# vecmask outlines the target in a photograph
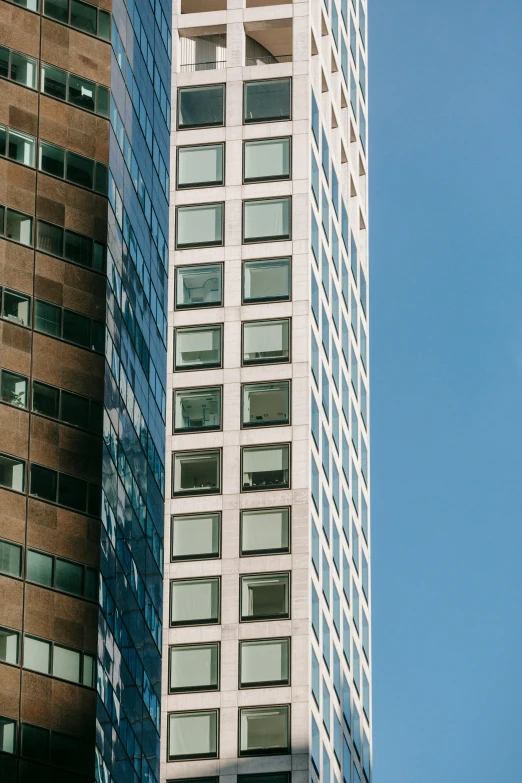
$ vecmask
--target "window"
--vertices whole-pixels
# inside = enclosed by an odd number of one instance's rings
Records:
[[[290,485],[289,460],[289,444],[249,447],[242,448],[242,483],[241,490],[246,491],[272,489],[287,489]]]
[[[180,495],[187,495],[217,493],[221,492],[221,454],[219,450],[180,452],[173,454],[173,496]]]
[[[108,173],[106,165],[86,157],[45,142],[40,142],[39,153],[39,169],[44,172],[66,180],[71,183],[97,192],[107,196]]]
[[[289,77],[284,79],[278,79],[247,82],[244,85],[244,122],[248,123],[285,120],[291,119],[291,81]]]
[[[219,686],[219,644],[215,643],[205,644],[179,645],[170,647],[169,691],[173,692],[217,690]]]
[[[177,516],[172,516],[172,550],[171,557],[173,561],[180,560],[219,557],[220,531],[220,514],[217,512],[204,514]]]
[[[263,139],[244,142],[244,182],[256,182],[272,180],[290,179],[291,173],[291,139],[287,137],[276,139]]]
[[[0,207],[0,228],[3,234],[6,238],[24,245],[29,246],[33,246],[33,217],[14,210],[9,208]]]
[[[259,260],[245,261],[243,265],[243,303],[251,303],[290,299],[290,257]]]
[[[9,489],[20,492],[24,492],[25,486],[25,462],[19,459],[10,457],[6,455],[0,454],[0,486]]]
[[[94,660],[93,656],[54,643],[28,636],[24,636],[24,668],[46,674],[78,684],[82,684],[90,688],[94,688]]]
[[[182,249],[223,245],[223,231],[224,205],[220,203],[176,207],[176,248]]]
[[[177,147],[177,188],[185,188],[218,185],[224,184],[224,143],[182,147]]]
[[[14,720],[8,718],[0,717],[0,750],[4,753],[14,754],[16,751],[16,744],[17,722]]]
[[[175,390],[174,395],[174,432],[188,432],[219,429],[221,425],[221,387],[210,388]]]
[[[93,240],[89,237],[79,234],[39,220],[37,227],[37,249],[43,252],[63,258],[74,263],[100,271],[104,270],[105,264],[106,246]]]
[[[221,264],[212,264],[181,267],[176,268],[176,309],[210,306],[221,306],[223,302],[222,295],[222,279],[223,269]]]
[[[16,631],[0,627],[0,662],[17,665],[19,661],[19,633]],[[2,749],[0,744],[0,750]]]
[[[220,586],[218,577],[210,578],[177,580],[171,581],[171,589],[170,622],[171,626],[176,626],[198,624],[213,624],[219,622],[219,592]]]
[[[269,426],[280,424],[289,424],[290,418],[290,385],[288,381],[274,383],[248,384],[243,385],[242,410],[242,427]]]
[[[175,760],[218,757],[218,710],[213,710],[170,713],[168,717],[168,760]]]
[[[290,742],[289,705],[278,706],[246,708],[240,709],[240,756],[267,754],[290,753]]]
[[[311,722],[312,723],[311,732],[312,737],[311,744],[311,757],[312,763],[318,775],[320,775],[320,734],[319,729],[315,720],[313,716]]]
[[[101,434],[102,428],[102,406],[96,402],[80,396],[48,385],[33,381],[32,412],[62,421],[68,424],[92,431],[97,434]]]
[[[175,358],[175,370],[199,369],[209,367],[219,367],[221,363],[222,324],[193,327],[183,327],[175,330],[176,349]]]
[[[100,512],[101,495],[100,486],[93,484],[89,484],[83,480],[67,474],[57,472],[39,465],[32,464],[30,476],[30,494],[43,500],[59,504],[73,510],[98,516]]]
[[[246,641],[240,642],[240,687],[280,686],[289,684],[290,650],[290,639],[266,639],[254,641]]]
[[[0,384],[0,399],[2,402],[22,408],[27,408],[27,394],[28,380],[24,377],[2,369]]]
[[[291,197],[286,197],[243,201],[243,243],[287,240],[291,239]]]
[[[214,126],[224,125],[224,107],[225,85],[208,85],[199,87],[187,87],[178,89],[178,129]]]
[[[255,509],[241,511],[241,554],[245,555],[278,552],[290,552],[290,513],[288,508],[275,508],[273,509]]]
[[[243,323],[243,364],[255,364],[288,362],[290,358],[290,322],[287,318],[283,320],[258,321]]]
[[[7,78],[24,86],[35,89],[36,87],[37,61],[32,58],[15,51],[0,46],[0,76]]]
[[[34,167],[35,163],[35,141],[34,137],[11,129],[0,126],[0,155],[6,155],[10,159],[28,167]]]
[[[30,325],[31,298],[30,297],[8,289],[3,289],[3,299],[2,296],[2,288],[0,288],[0,312],[2,317],[19,325],[26,326]]]
[[[43,7],[43,14],[64,24],[67,24],[91,35],[100,37],[106,40],[110,40],[110,14],[105,11],[99,10],[94,6],[77,0],[44,0]]]
[[[104,117],[109,117],[109,92],[107,88],[101,85],[91,82],[73,74],[46,64],[42,64],[41,71],[40,91],[56,99],[62,100]]]
[[[243,775],[238,775],[238,783],[290,783],[290,772],[280,772],[278,773]]]
[[[282,619],[289,617],[289,596],[290,578],[288,572],[279,574],[272,574],[245,576],[241,577],[241,621],[252,620]]]
[[[11,576],[20,577],[21,575],[22,553],[22,547],[4,540],[0,540],[0,572]]]

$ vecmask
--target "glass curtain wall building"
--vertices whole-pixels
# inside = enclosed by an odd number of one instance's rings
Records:
[[[371,782],[371,692],[370,599],[367,122],[367,9],[364,0],[317,0],[313,2],[250,0],[176,0],[173,10],[173,105],[167,426],[165,557],[161,781],[240,779],[240,783]]]
[[[79,0],[0,0],[0,498],[0,779],[14,783],[38,780],[47,783],[153,783],[159,781],[166,374],[171,41],[171,7],[168,0],[102,0],[90,3]]]

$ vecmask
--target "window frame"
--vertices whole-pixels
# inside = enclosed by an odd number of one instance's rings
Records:
[[[217,639],[216,641],[183,643],[169,644],[168,649],[168,694],[174,694],[199,693],[206,693],[219,692],[221,683],[221,642]],[[177,648],[195,648],[213,645],[217,648],[217,683],[215,687],[201,686],[203,687],[193,687],[173,689],[171,685],[171,665],[172,659],[171,650]]]
[[[182,311],[193,310],[198,310],[206,308],[222,308],[224,305],[224,299],[223,292],[225,275],[223,262],[211,262],[197,263],[191,263],[180,264],[175,266],[174,281],[174,310]],[[199,266],[204,267],[215,266],[221,268],[221,297],[219,302],[213,302],[198,304],[179,305],[177,301],[178,277],[178,271],[185,269],[194,268]]]
[[[217,201],[197,203],[183,204],[175,205],[175,229],[174,242],[176,251],[191,250],[197,250],[206,248],[221,247],[225,247],[225,230],[226,222],[225,218],[226,202],[222,200]],[[178,240],[179,222],[179,211],[193,207],[207,207],[221,205],[221,241],[201,242],[189,244],[179,244]]]
[[[264,123],[283,122],[291,122],[293,115],[293,81],[291,76],[286,77],[275,77],[264,79],[251,79],[243,81],[242,118],[242,125],[251,125]],[[286,80],[289,82],[289,116],[284,118],[253,120],[249,121],[245,120],[247,103],[246,99],[247,85],[257,82],[281,81]]]
[[[199,759],[216,759],[220,757],[220,709],[209,707],[197,710],[175,710],[167,712],[167,762],[191,761]],[[170,719],[171,715],[182,715],[202,713],[212,713],[216,713],[216,752],[211,754],[203,754],[180,756],[171,756],[170,751],[171,723]]]
[[[183,387],[176,387],[172,389],[173,412],[172,417],[172,435],[180,435],[207,432],[219,432],[223,430],[223,408],[224,388],[222,384],[218,384],[209,386]],[[219,414],[219,425],[210,427],[195,427],[190,429],[184,428],[185,429],[176,428],[176,396],[178,392],[182,393],[195,392],[208,392],[218,390],[219,394],[220,413]]]
[[[292,489],[292,450],[290,441],[276,443],[257,443],[244,445],[240,446],[240,493],[284,491],[288,491]],[[288,460],[288,486],[273,486],[262,488],[258,488],[244,489],[243,479],[244,467],[243,469],[244,454],[245,450],[251,449],[274,448],[287,446]]]
[[[271,318],[248,320],[241,322],[241,367],[262,366],[280,364],[291,364],[292,360],[292,316],[287,317]],[[245,352],[244,349],[245,327],[251,324],[260,323],[284,322],[285,320],[288,324],[288,358],[284,359],[268,359],[257,361],[245,361],[244,356]]]
[[[0,482],[0,490],[15,492],[18,494],[26,494],[27,487],[28,483],[28,460],[20,458],[9,453],[1,452],[0,455],[0,459],[5,457],[13,462],[21,463],[23,465],[22,486],[22,490],[15,489],[4,484]]]
[[[222,535],[222,512],[220,511],[205,511],[186,513],[171,514],[170,552],[170,563],[185,562],[189,562],[203,560],[216,560],[221,559]],[[212,553],[203,553],[191,556],[177,557],[173,557],[174,531],[174,519],[177,517],[197,517],[210,515],[215,514],[218,516],[218,550],[216,554]]]
[[[176,191],[183,191],[191,189],[196,189],[216,187],[225,187],[226,167],[226,141],[216,141],[214,142],[207,142],[199,144],[183,144],[176,147]],[[197,184],[179,185],[179,152],[184,149],[210,147],[216,147],[219,146],[222,148],[222,181],[220,182],[208,181]]]
[[[173,372],[185,372],[200,371],[208,369],[223,369],[224,323],[225,322],[212,322],[214,323],[193,324],[189,324],[185,326],[174,326],[173,355]],[[189,367],[184,367],[178,368],[176,365],[178,334],[180,330],[197,329],[205,328],[206,327],[218,327],[220,334],[220,359],[219,364],[206,364]]]
[[[222,495],[223,479],[223,447],[209,447],[211,448],[188,449],[176,450],[171,452],[172,456],[172,462],[171,471],[172,475],[171,482],[171,498],[186,497],[197,497],[211,495]],[[204,454],[206,453],[214,453],[219,455],[218,476],[219,485],[214,491],[208,490],[201,492],[193,491],[175,492],[174,487],[175,473],[174,466],[177,455],[186,454]]]
[[[0,632],[7,632],[11,634],[16,636],[16,662],[0,659],[0,663],[3,665],[18,667],[20,666],[21,646],[21,638],[22,634],[21,630],[16,629],[8,627],[2,625],[0,628]]]
[[[239,540],[239,553],[240,557],[257,557],[269,554],[291,554],[292,550],[292,506],[275,506],[273,507],[259,507],[245,508],[240,510],[240,523],[239,527],[240,531]],[[251,512],[259,512],[283,510],[287,511],[288,525],[288,549],[253,550],[246,552],[243,549],[243,514]]]
[[[169,616],[169,628],[184,628],[200,626],[219,626],[221,623],[221,575],[215,575],[177,578],[169,580],[168,612]],[[172,623],[172,588],[175,583],[201,581],[217,581],[218,587],[218,594],[217,619],[200,619],[179,623]]]
[[[290,134],[286,136],[274,137],[268,136],[256,138],[243,139],[242,150],[242,184],[244,185],[268,182],[276,182],[291,181],[293,178],[293,138]],[[258,142],[273,142],[284,141],[288,141],[289,155],[289,174],[267,177],[246,178],[246,153],[247,145]]]
[[[249,245],[279,242],[291,242],[292,238],[293,220],[292,221],[293,207],[293,201],[292,194],[274,196],[270,195],[264,197],[242,198],[242,204],[241,227],[241,245]],[[279,201],[285,200],[289,201],[288,219],[288,236],[273,236],[269,235],[250,239],[245,239],[245,208],[247,204],[257,202]]]
[[[271,637],[261,638],[251,638],[239,639],[238,644],[238,690],[254,690],[262,688],[287,687],[291,687],[292,679],[292,672],[291,659],[292,647],[291,636],[283,636]],[[288,677],[286,681],[265,681],[254,684],[242,684],[242,648],[244,644],[248,644],[254,642],[265,643],[276,642],[283,641],[287,642],[288,656]]]
[[[53,590],[64,595],[69,595],[81,600],[85,600],[91,603],[98,603],[98,596],[91,598],[85,595],[87,579],[86,570],[90,569],[96,573],[97,579],[96,591],[99,587],[99,577],[100,571],[94,567],[56,555],[52,553],[26,546],[25,551],[25,556],[24,560],[25,568],[25,580],[31,584],[35,584],[44,589]],[[82,595],[63,590],[56,586],[56,579],[57,561],[72,565],[77,566],[82,568]],[[52,585],[45,585],[32,579],[28,575],[27,559],[29,552],[44,555],[52,559]]]
[[[251,430],[255,430],[265,428],[291,426],[292,422],[292,384],[291,379],[283,379],[270,381],[261,380],[258,382],[249,382],[241,383],[240,388],[241,395],[240,408],[240,429]],[[244,417],[244,393],[247,387],[261,386],[264,385],[268,386],[276,384],[286,384],[288,391],[287,402],[288,400],[288,416],[287,421],[275,422],[271,422],[267,424],[245,424]]]
[[[292,723],[291,718],[291,703],[278,704],[272,704],[268,705],[264,704],[258,705],[240,706],[238,710],[237,750],[237,756],[238,758],[289,755],[292,753],[291,730]],[[285,749],[276,749],[273,748],[265,750],[251,751],[241,751],[241,719],[244,711],[249,711],[266,709],[268,710],[285,707],[287,716],[287,729],[288,743]]]
[[[224,127],[226,124],[226,82],[220,82],[207,84],[178,86],[176,94],[176,131],[191,130],[205,128]],[[218,87],[222,87],[223,99],[223,120],[219,123],[208,123],[201,125],[179,125],[179,112],[180,102],[179,97],[182,90],[199,88]]]
[[[264,622],[269,622],[285,620],[292,620],[292,607],[291,603],[292,593],[292,571],[282,571],[269,572],[239,573],[239,623]],[[243,616],[243,580],[251,578],[274,577],[285,576],[287,577],[288,594],[287,598],[288,604],[288,610],[286,615],[281,614],[277,616]]]
[[[284,302],[288,301],[292,301],[292,255],[286,256],[279,256],[264,258],[243,259],[241,266],[241,304],[250,306],[259,304]],[[253,262],[266,262],[282,260],[284,259],[288,259],[289,279],[289,292],[288,297],[282,297],[278,298],[270,297],[266,297],[255,299],[245,299],[245,285],[246,279],[245,270],[246,264]]]

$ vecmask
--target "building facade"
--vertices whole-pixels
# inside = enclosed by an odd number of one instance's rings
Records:
[[[164,614],[161,779],[277,783],[315,781],[357,783],[371,780],[371,702],[368,346],[367,51],[366,3],[361,0],[275,2],[264,0],[176,0],[173,10],[171,229],[169,264],[169,347],[168,356]]]
[[[152,783],[159,781],[166,358],[171,40],[171,8],[168,0],[92,0],[0,0],[0,779],[14,783],[37,780],[58,783]]]

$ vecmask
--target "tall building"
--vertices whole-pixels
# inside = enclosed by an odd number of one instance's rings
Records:
[[[11,783],[41,780],[45,783],[154,783],[159,782],[166,357],[171,40],[170,0],[17,0],[0,2],[0,780]]]
[[[167,500],[166,505],[161,779],[258,783],[371,782],[371,713],[368,350],[367,88],[366,3],[359,0],[273,2],[266,0],[176,0],[173,19],[173,105],[167,421]]]

